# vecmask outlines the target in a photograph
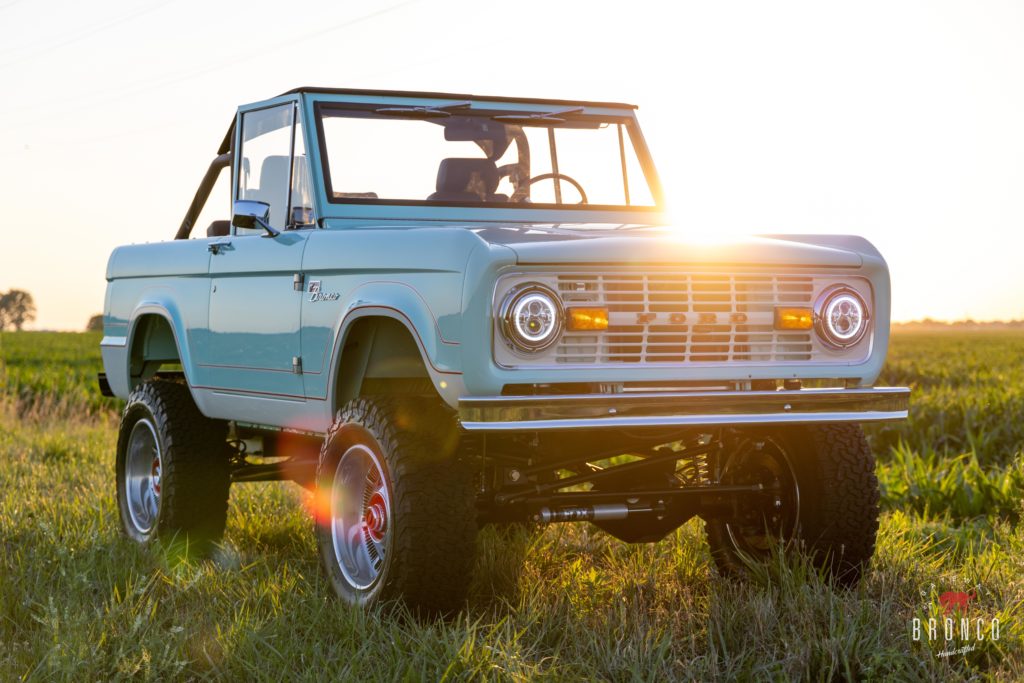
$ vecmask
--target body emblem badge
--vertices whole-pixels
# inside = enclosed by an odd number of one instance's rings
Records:
[[[322,282],[319,280],[311,280],[309,284],[309,302],[335,301],[340,298],[340,294],[336,292],[322,292]]]

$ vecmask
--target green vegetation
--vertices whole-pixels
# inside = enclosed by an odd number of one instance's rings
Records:
[[[896,334],[884,383],[915,387],[911,422],[868,429],[879,461],[885,510],[874,565],[857,591],[833,590],[800,559],[774,561],[742,584],[716,578],[698,520],[656,545],[626,546],[587,526],[554,526],[535,539],[483,534],[477,577],[468,609],[453,622],[422,623],[397,615],[365,614],[338,606],[320,574],[304,493],[293,484],[249,484],[233,486],[225,546],[209,561],[183,560],[174,548],[143,550],[120,537],[114,499],[113,461],[117,404],[96,394],[93,374],[99,370],[98,334],[4,333],[0,345],[0,679],[182,678],[392,680],[485,678],[512,679],[708,680],[717,678],[926,680],[971,678],[1024,679],[1024,454],[1024,334],[1018,331],[908,332]],[[970,641],[976,649],[949,657],[937,655],[964,642],[912,641],[912,618],[942,617],[936,596],[948,590],[977,591],[968,614],[1001,623],[999,640]]]

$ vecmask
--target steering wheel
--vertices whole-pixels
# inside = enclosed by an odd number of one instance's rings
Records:
[[[552,172],[538,175],[530,178],[525,183],[521,185],[521,189],[527,188],[540,181],[547,180],[564,180],[573,186],[579,193],[581,197],[579,204],[588,204],[589,202],[586,194],[580,183],[571,177],[562,173],[556,173]]]

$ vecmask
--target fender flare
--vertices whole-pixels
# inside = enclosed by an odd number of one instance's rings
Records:
[[[150,298],[146,297],[142,300],[130,314],[126,336],[128,352],[125,359],[126,367],[124,368],[130,386],[131,382],[131,352],[136,342],[136,335],[140,321],[144,316],[156,315],[164,319],[170,328],[187,383],[191,387],[191,379],[194,375],[194,369],[190,350],[187,344],[182,345],[179,330],[184,329],[184,323],[179,308],[171,301]]]
[[[406,329],[415,343],[424,366],[438,394],[450,405],[456,405],[462,385],[462,373],[458,364],[460,347],[459,342],[445,339],[442,335],[435,318],[427,303],[415,289],[405,283],[391,282],[367,283],[352,293],[350,302],[339,322],[335,334],[329,367],[330,375],[326,398],[329,405],[335,406],[337,386],[336,378],[339,371],[344,346],[353,324],[359,320],[370,317],[385,317],[396,321]]]

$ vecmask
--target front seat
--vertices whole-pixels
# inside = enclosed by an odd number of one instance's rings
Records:
[[[507,194],[495,194],[500,178],[494,161],[478,158],[445,158],[439,165],[435,191],[426,199],[430,201],[461,202],[508,202]]]
[[[243,199],[261,201],[270,205],[270,224],[275,227],[283,227],[287,222],[286,214],[287,210],[288,185],[290,176],[290,157],[283,155],[274,155],[265,157],[261,166],[259,181],[259,187],[249,189],[244,192]]]

